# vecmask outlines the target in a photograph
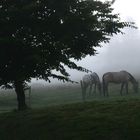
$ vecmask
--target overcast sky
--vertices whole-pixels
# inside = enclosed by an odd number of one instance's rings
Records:
[[[140,28],[140,20],[139,16],[140,10],[140,0],[116,0],[113,6],[118,13],[120,13],[121,17],[126,20],[127,19],[132,18]]]
[[[115,71],[126,70],[131,73],[137,78],[140,77],[140,29],[137,30],[133,29],[125,29],[125,35],[115,35],[108,44],[104,44],[102,48],[98,48],[96,52],[100,53],[95,56],[89,57],[88,55],[84,60],[80,61],[76,63],[78,64],[93,71],[97,72],[101,78],[104,73],[108,71]],[[120,13],[120,15],[123,21],[134,21],[139,29],[140,27],[140,15],[139,17],[140,9],[140,0],[116,0],[114,4],[113,3],[114,12],[116,13]],[[71,75],[72,80],[76,80],[79,81],[85,73],[74,70],[68,70]],[[54,83],[54,81],[51,82]]]

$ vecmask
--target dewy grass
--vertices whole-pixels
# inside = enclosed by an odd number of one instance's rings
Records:
[[[104,102],[96,101],[82,103],[76,103],[64,105],[54,106],[49,107],[41,109],[34,109],[23,112],[18,112],[0,113],[0,139],[3,140],[47,140],[89,140],[101,140],[99,139],[110,140],[114,139],[117,140],[131,140],[135,139],[136,140],[140,139],[140,110],[139,112],[140,104],[140,100],[131,99],[133,100],[103,101]]]

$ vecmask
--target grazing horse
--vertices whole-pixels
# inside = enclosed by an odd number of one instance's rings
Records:
[[[83,100],[85,100],[86,95],[86,91],[89,86],[89,95],[91,95],[92,87],[94,83],[94,91],[96,94],[96,86],[97,86],[100,93],[101,93],[101,85],[99,77],[94,71],[93,73],[83,76],[82,80],[80,81],[81,85],[82,93]]]
[[[103,92],[105,97],[107,95],[108,97],[108,84],[111,83],[121,84],[121,88],[120,93],[122,96],[122,91],[125,85],[127,95],[128,93],[128,84],[129,80],[131,82],[133,86],[134,92],[137,92],[138,90],[138,83],[132,75],[126,71],[122,71],[118,72],[108,72],[104,74],[102,78],[103,84]]]

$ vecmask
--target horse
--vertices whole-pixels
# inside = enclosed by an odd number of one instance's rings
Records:
[[[136,80],[129,72],[123,70],[119,72],[108,72],[104,74],[102,78],[103,84],[103,92],[105,97],[107,95],[108,97],[108,84],[111,83],[121,84],[121,88],[120,93],[122,96],[122,91],[125,85],[126,92],[128,95],[128,82],[130,81],[132,83],[134,92],[137,93],[138,91],[138,82]]]
[[[91,95],[92,87],[94,84],[94,91],[96,94],[96,86],[97,86],[100,93],[101,93],[101,83],[98,75],[96,75],[98,74],[94,72],[90,74],[88,74],[83,76],[82,80],[80,80],[81,85],[82,93],[83,100],[85,100],[86,95],[86,91],[89,86],[89,95]]]

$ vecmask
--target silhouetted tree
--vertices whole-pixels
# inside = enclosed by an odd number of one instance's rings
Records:
[[[113,34],[121,33],[121,29],[125,27],[134,27],[132,23],[125,22],[121,22],[118,14],[112,14],[111,2],[103,2],[95,0],[1,0],[0,3],[0,85],[6,88],[14,88],[17,95],[18,105],[18,109],[21,110],[26,109],[24,89],[26,83],[30,82],[31,78],[43,79],[48,81],[50,77],[56,78],[60,80],[71,81],[69,78],[69,74],[66,71],[64,66],[67,66],[72,69],[76,69],[81,71],[85,71],[87,70],[77,65],[70,59],[80,60],[87,55],[94,55],[96,51],[94,47],[100,46],[100,43],[104,42],[108,42]],[[52,72],[54,70],[55,70],[61,73],[57,75]]]

